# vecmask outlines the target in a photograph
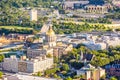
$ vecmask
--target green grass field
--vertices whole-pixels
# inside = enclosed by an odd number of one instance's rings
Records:
[[[99,23],[87,23],[90,25],[104,25],[106,27],[112,28],[113,29],[120,28],[120,24],[111,24]],[[81,22],[69,21],[65,21],[65,23],[73,23],[81,25],[85,23],[86,22]]]
[[[27,34],[31,34],[35,33],[35,30],[32,28],[25,27],[15,26],[0,26],[0,34],[6,33],[4,34],[14,33]]]
[[[0,26],[0,28],[11,29],[25,29],[32,30],[33,28],[24,27],[16,26]]]

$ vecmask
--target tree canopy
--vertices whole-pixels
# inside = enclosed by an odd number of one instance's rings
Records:
[[[3,54],[0,54],[0,62],[2,62],[4,58],[5,58]]]
[[[117,78],[113,77],[111,77],[110,80],[117,80]]]

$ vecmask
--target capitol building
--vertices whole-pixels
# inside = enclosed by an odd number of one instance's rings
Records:
[[[47,26],[45,27],[49,27],[47,31],[45,33],[45,41],[42,42],[44,43],[33,45],[27,49],[27,56],[31,58],[33,58],[37,56],[39,56],[43,54],[47,55],[50,54],[53,56],[59,57],[64,54],[67,54],[67,52],[71,51],[73,48],[72,44],[67,44],[60,42],[57,41],[57,37],[55,33],[52,28],[52,25]]]
[[[52,26],[46,26],[49,27],[47,31],[44,36],[45,38],[45,40],[41,43],[32,44],[31,46],[27,48],[27,52],[26,55],[22,56],[19,58],[15,56],[10,56],[9,58],[5,58],[2,64],[2,69],[8,71],[13,72],[17,72],[15,73],[20,72],[29,73],[33,73],[41,71],[45,71],[45,70],[53,67],[54,61],[52,60],[54,60],[53,56],[55,56],[59,58],[61,55],[65,55],[66,54],[73,49],[73,46],[70,44],[66,44],[61,42],[57,42],[57,37],[55,33],[52,28]],[[48,55],[51,55],[51,57],[46,56]]]

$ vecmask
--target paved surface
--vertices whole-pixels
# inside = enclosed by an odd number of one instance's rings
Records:
[[[46,78],[40,77],[30,76],[26,74],[27,75],[18,74],[14,74],[16,75],[6,76],[7,80],[56,80],[58,79]]]

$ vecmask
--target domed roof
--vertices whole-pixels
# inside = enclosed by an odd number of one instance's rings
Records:
[[[55,33],[52,28],[52,26],[50,26],[48,32],[47,30],[46,35],[51,36],[51,35],[55,35]]]

